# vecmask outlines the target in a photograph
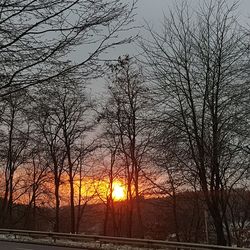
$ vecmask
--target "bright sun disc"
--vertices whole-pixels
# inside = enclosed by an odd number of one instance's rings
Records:
[[[119,183],[114,182],[113,185],[112,192],[112,196],[114,200],[124,200],[125,198],[125,191],[123,185]]]

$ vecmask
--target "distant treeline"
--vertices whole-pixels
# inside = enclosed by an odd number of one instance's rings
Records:
[[[197,242],[201,243],[208,242],[212,244],[216,243],[216,234],[213,226],[211,217],[209,216],[203,196],[201,192],[197,193],[187,191],[179,193],[175,197],[176,207],[173,206],[173,199],[170,197],[145,199],[141,196],[141,210],[144,223],[145,238],[151,239],[168,240],[177,241],[177,234],[180,241],[189,242]],[[91,234],[115,236],[121,236],[126,237],[127,233],[126,218],[126,201],[115,202],[115,209],[114,214],[109,216],[106,230],[105,227],[105,221],[106,205],[102,203],[93,204],[89,204],[84,207],[83,218],[79,226],[79,233],[84,234]],[[229,206],[230,208],[227,213],[228,225],[232,233],[232,244],[243,247],[249,247],[250,223],[250,214],[249,210],[250,200],[250,192],[239,189],[233,191],[230,197]],[[28,206],[20,204],[13,204],[13,225],[6,224],[6,228],[15,228],[29,230],[53,231],[55,221],[53,208],[43,207],[37,207],[36,218]],[[70,207],[66,206],[60,209],[60,221],[62,221],[61,228],[61,232],[70,232]],[[141,228],[139,222],[135,219],[133,227],[133,237],[139,237]]]

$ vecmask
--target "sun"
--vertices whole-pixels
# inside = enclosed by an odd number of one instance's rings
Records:
[[[124,200],[126,198],[125,195],[125,189],[123,185],[119,182],[114,182],[112,186],[112,196],[113,200],[117,201],[122,200]]]

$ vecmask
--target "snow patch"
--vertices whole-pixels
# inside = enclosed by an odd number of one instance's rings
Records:
[[[96,241],[83,242],[67,240],[59,239],[54,239],[50,237],[44,238],[39,238],[41,239],[31,237],[29,236],[22,236],[10,234],[0,234],[0,240],[15,241],[27,243],[44,244],[46,245],[63,246],[81,248],[97,249],[110,250],[146,250],[144,249],[150,250],[154,250],[161,249],[163,248],[156,248],[136,247],[128,245],[121,245],[108,243],[104,243]]]

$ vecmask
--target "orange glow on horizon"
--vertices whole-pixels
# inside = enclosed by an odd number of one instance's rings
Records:
[[[88,203],[97,203],[101,202],[106,201],[112,197],[113,201],[125,201],[127,198],[127,188],[125,182],[121,179],[115,179],[111,185],[110,180],[106,178],[100,179],[93,179],[88,177],[82,178],[81,183],[77,175],[75,176],[74,185],[74,198],[75,204],[78,204],[80,198],[83,203],[88,200]],[[48,181],[43,183],[41,187],[45,192],[40,194],[37,200],[37,206],[48,206],[53,207],[55,206],[54,193],[54,183],[50,180],[54,179],[52,174],[48,174]],[[67,174],[63,174],[61,177],[61,184],[59,189],[60,197],[60,202],[63,207],[69,205],[70,190],[70,186]],[[32,196],[32,188],[30,190],[18,198],[18,203],[25,204],[29,203]],[[32,184],[33,179],[27,178],[26,173],[21,173],[18,177],[20,180],[20,176],[23,177],[22,180]],[[3,195],[0,191],[0,196]],[[16,195],[20,195],[17,192]],[[46,195],[49,193],[51,195]]]
[[[82,196],[86,197],[86,198],[94,195],[97,198],[94,200],[99,199],[104,200],[110,197],[110,193],[112,193],[112,197],[113,201],[121,201],[126,200],[126,187],[122,180],[114,180],[112,184],[112,192],[111,191],[111,185],[108,181],[104,179],[105,180],[86,180],[82,183],[81,192]],[[75,181],[75,183],[79,188],[79,183]],[[76,193],[79,190],[75,189]]]

